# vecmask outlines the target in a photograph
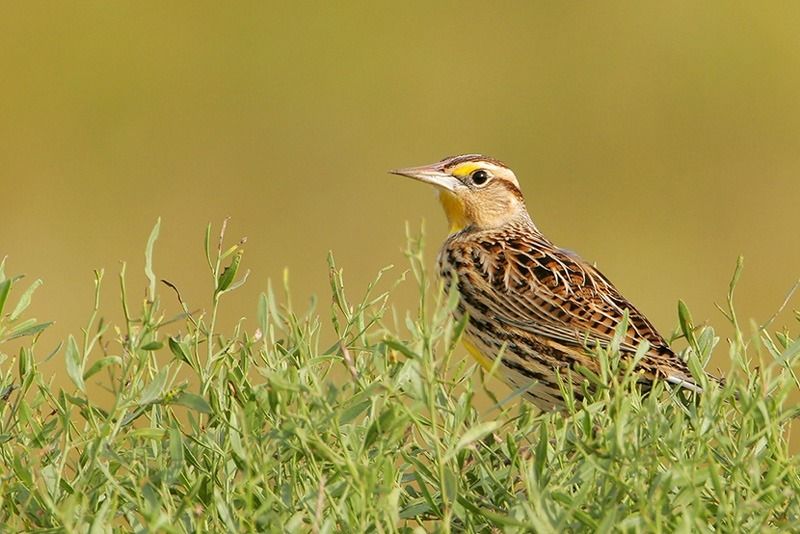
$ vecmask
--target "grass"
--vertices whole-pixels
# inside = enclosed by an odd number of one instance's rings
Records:
[[[194,314],[182,300],[183,314],[166,318],[161,300],[176,298],[177,289],[159,283],[151,264],[159,228],[156,224],[146,248],[147,297],[138,311],[128,297],[124,265],[118,282],[125,324],[109,326],[97,305],[105,277],[97,271],[95,308],[80,337],[69,337],[55,354],[38,354],[37,337],[46,326],[24,316],[36,283],[20,294],[21,279],[0,273],[0,529],[62,532],[149,531],[172,532],[392,532],[731,531],[764,532],[796,529],[800,518],[798,459],[789,449],[788,430],[799,409],[787,400],[799,389],[793,369],[800,357],[800,342],[785,333],[769,334],[764,327],[746,336],[733,310],[734,279],[724,312],[737,333],[724,349],[710,328],[695,328],[684,305],[678,316],[692,369],[698,370],[714,351],[728,351],[732,368],[723,387],[711,383],[703,395],[688,397],[658,385],[643,397],[629,368],[622,368],[613,348],[597,354],[604,366],[599,376],[586,372],[587,401],[562,413],[541,413],[515,394],[479,411],[474,400],[497,384],[462,355],[458,342],[462,326],[449,319],[455,298],[438,289],[424,267],[421,237],[408,239],[409,277],[419,291],[419,308],[405,317],[393,311],[382,272],[358,299],[344,294],[341,272],[330,257],[330,309],[293,312],[270,288],[258,298],[256,323],[241,321],[229,332],[218,332],[216,315],[227,294],[242,284],[242,243],[224,246],[224,225],[218,241],[206,233],[211,310]],[[70,387],[54,388],[37,366],[44,358],[63,358]],[[89,390],[100,386],[112,394],[103,404]],[[17,353],[5,353],[23,341]]]

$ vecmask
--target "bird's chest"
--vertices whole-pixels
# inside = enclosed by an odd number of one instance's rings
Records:
[[[446,292],[452,282],[452,277],[455,266],[452,260],[452,253],[448,251],[446,246],[439,251],[437,258],[437,273],[440,279],[444,282]]]
[[[509,265],[505,243],[498,241],[482,242],[484,241],[458,239],[451,237],[440,250],[437,260],[438,274],[444,282],[445,290],[455,289],[463,296],[475,293],[498,292],[508,291]]]
[[[445,292],[455,291],[461,296],[461,303],[456,311],[457,318],[463,315],[463,302],[470,292],[477,280],[481,276],[469,250],[457,245],[446,242],[440,251],[437,258],[437,273],[443,284],[443,288]]]
[[[486,270],[487,263],[482,259],[482,251],[478,251],[467,245],[447,242],[441,250],[437,259],[438,274],[443,283],[443,291],[448,292],[455,291],[460,296],[452,314],[457,321],[468,315],[470,320],[465,333],[467,338],[471,337],[472,331],[478,322],[484,322],[492,318],[486,300],[487,288],[487,275],[492,276]]]

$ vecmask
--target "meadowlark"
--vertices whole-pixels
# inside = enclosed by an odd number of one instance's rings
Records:
[[[470,154],[447,158],[435,164],[389,171],[435,186],[450,225],[450,234],[442,246],[438,259],[439,272],[449,288],[453,274],[457,277],[456,286],[460,296],[455,314],[457,319],[468,316],[464,339],[467,350],[486,368],[490,368],[499,353],[503,378],[514,388],[527,388],[526,396],[542,409],[562,408],[564,403],[559,384],[572,384],[576,400],[582,400],[582,378],[573,372],[580,366],[596,372],[600,369],[595,346],[607,346],[627,312],[627,330],[620,343],[620,355],[629,359],[644,341],[650,345],[635,369],[639,374],[638,381],[646,388],[655,380],[663,380],[694,391],[700,390],[684,361],[674,353],[649,320],[630,303],[598,269],[575,254],[556,246],[540,232],[529,215],[515,174],[501,161],[480,155]]]

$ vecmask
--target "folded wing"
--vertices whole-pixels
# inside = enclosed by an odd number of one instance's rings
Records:
[[[465,285],[460,292],[473,295],[485,305],[488,313],[503,324],[558,343],[587,347],[610,344],[627,311],[627,328],[620,344],[620,352],[624,355],[633,353],[644,341],[650,345],[638,367],[647,379],[660,378],[695,391],[699,390],[686,365],[671,349],[647,318],[622,296],[609,280],[593,266],[571,252],[557,248],[540,235],[509,240],[472,240],[460,247],[457,242],[448,247],[449,261],[459,275],[459,283]]]

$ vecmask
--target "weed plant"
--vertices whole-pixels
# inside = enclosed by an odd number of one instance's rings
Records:
[[[492,394],[499,382],[463,356],[458,341],[464,326],[450,319],[456,295],[437,286],[424,267],[421,236],[408,239],[409,281],[394,292],[416,286],[420,305],[405,316],[393,310],[383,270],[358,299],[344,293],[343,273],[329,256],[330,306],[323,314],[313,309],[297,312],[269,286],[256,304],[256,321],[240,321],[228,332],[219,331],[216,315],[227,294],[241,286],[243,242],[225,248],[224,225],[217,242],[207,228],[205,243],[212,288],[208,313],[194,312],[171,283],[160,284],[153,270],[153,249],[160,229],[157,223],[147,243],[145,268],[148,284],[143,304],[130,301],[123,265],[118,283],[124,322],[115,327],[102,320],[99,294],[106,289],[103,271],[96,272],[96,303],[84,330],[50,354],[40,354],[37,340],[47,325],[24,316],[38,281],[20,293],[21,277],[7,276],[0,265],[0,530],[56,532],[583,532],[760,532],[797,530],[800,519],[798,460],[788,447],[789,426],[799,410],[788,398],[797,398],[800,340],[762,328],[746,335],[735,314],[732,297],[742,264],[738,265],[723,311],[737,334],[721,344],[710,327],[696,328],[685,306],[679,305],[680,332],[688,343],[685,355],[706,392],[697,396],[658,385],[644,395],[613,345],[598,352],[602,371],[573,376],[585,382],[585,403],[568,402],[567,411],[541,413],[516,392],[502,399]],[[714,351],[727,353],[731,364],[723,386],[707,382],[700,370]],[[63,359],[70,387],[55,388],[39,369],[42,359]],[[162,301],[178,300],[182,314],[166,317]],[[474,399],[487,393],[493,404],[478,410]],[[110,391],[111,401],[98,401],[97,387]]]

